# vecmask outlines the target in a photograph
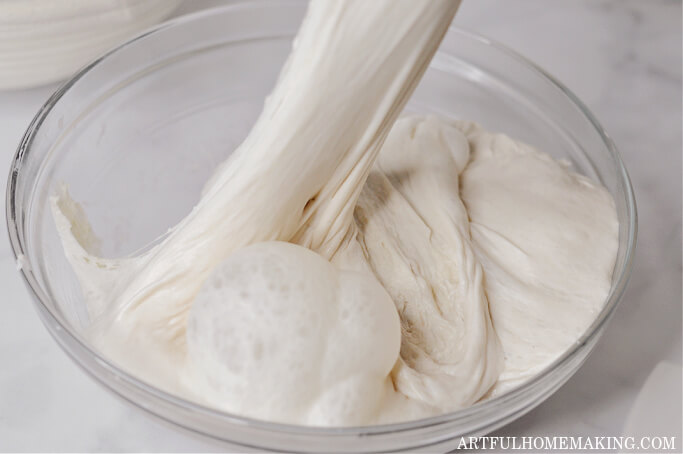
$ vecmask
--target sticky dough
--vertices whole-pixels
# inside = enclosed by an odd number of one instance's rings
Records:
[[[388,294],[372,276],[339,269],[319,255],[303,247],[284,242],[261,242],[237,250],[215,268],[196,297],[188,321],[187,342],[189,353],[188,387],[227,404],[231,410],[240,414],[274,420],[295,420],[302,423],[331,425],[362,424],[377,414],[383,395],[393,390],[389,376],[398,355],[401,337],[398,315]]]
[[[98,258],[95,237],[83,211],[63,186],[52,199],[53,214],[68,258],[82,286],[92,321],[86,334],[98,349],[130,372],[163,389],[234,414],[295,424],[343,426],[401,421],[456,410],[506,390],[542,369],[571,345],[589,325],[608,294],[617,246],[617,220],[613,201],[605,189],[572,172],[567,165],[502,135],[488,133],[475,124],[431,116],[406,116],[395,121],[437,47],[459,4],[453,0],[312,1],[288,60],[250,135],[208,182],[196,207],[161,243],[140,256],[122,259]]]

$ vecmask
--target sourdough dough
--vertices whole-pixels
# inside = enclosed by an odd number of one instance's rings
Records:
[[[223,410],[260,419],[306,425],[349,426],[406,420],[461,409],[534,375],[562,353],[587,329],[608,294],[619,234],[614,204],[607,191],[541,152],[470,123],[433,116],[407,116],[395,121],[433,55],[457,8],[456,0],[312,1],[281,76],[249,136],[215,173],[193,211],[159,244],[140,256],[121,259],[98,258],[96,238],[81,208],[62,187],[52,199],[53,214],[68,258],[80,280],[92,322],[86,334],[101,352],[132,373],[160,388]]]

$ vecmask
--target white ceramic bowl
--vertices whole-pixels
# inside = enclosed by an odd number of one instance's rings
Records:
[[[180,4],[181,0],[0,0],[0,90],[27,88],[63,79],[71,75],[82,66],[103,52],[165,18]]]

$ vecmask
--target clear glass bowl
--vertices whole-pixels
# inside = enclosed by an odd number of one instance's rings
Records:
[[[170,395],[125,373],[90,347],[80,330],[89,323],[78,285],[66,260],[48,206],[48,198],[60,181],[68,183],[72,196],[83,204],[107,256],[123,256],[146,247],[190,211],[210,173],[244,138],[275,81],[305,9],[300,2],[249,1],[184,17],[154,28],[89,65],[55,93],[36,116],[25,135],[11,167],[7,196],[7,215],[10,240],[22,266],[22,272],[42,320],[61,347],[93,378],[127,401],[176,426],[223,442],[262,449],[319,452],[330,451],[363,452],[424,449],[443,452],[457,446],[461,436],[481,436],[525,414],[553,393],[579,368],[595,345],[623,293],[630,272],[636,236],[636,210],[630,180],[614,145],[586,107],[560,83],[520,56],[484,38],[452,27],[407,108],[417,112],[435,112],[480,122],[489,130],[504,132],[572,163],[578,170],[605,185],[615,198],[620,226],[619,248],[609,299],[589,330],[562,356],[532,380],[503,395],[461,411],[399,424],[352,428],[313,428],[270,423],[228,414]]]

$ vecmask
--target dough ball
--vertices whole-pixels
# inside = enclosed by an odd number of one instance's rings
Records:
[[[266,242],[251,245],[235,252],[215,268],[203,285],[190,310],[187,329],[187,341],[189,361],[188,383],[200,398],[229,411],[276,420],[314,424],[364,424],[373,418],[400,348],[400,332],[398,315],[388,294],[374,278],[352,272],[340,271],[321,256],[303,247],[283,242]]]

